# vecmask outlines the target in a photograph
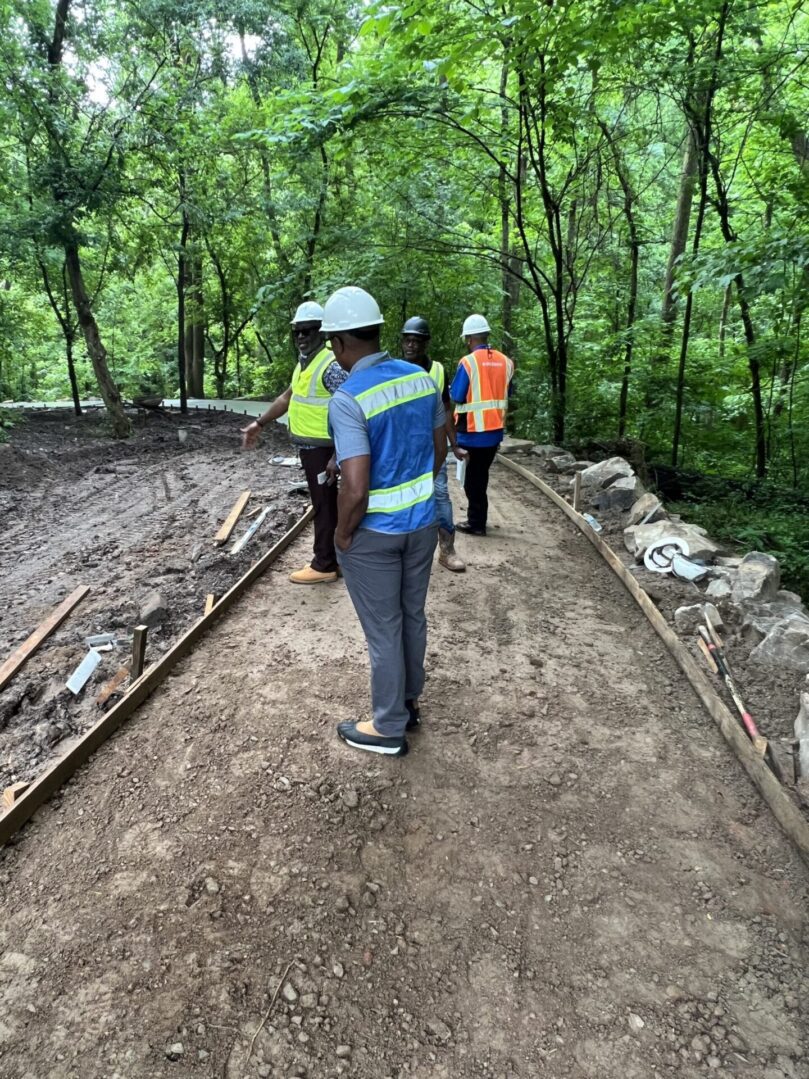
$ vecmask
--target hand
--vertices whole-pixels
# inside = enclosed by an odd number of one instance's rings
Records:
[[[452,448],[454,456],[460,461],[466,461],[469,459],[469,455],[468,450],[464,449],[460,447],[456,444]]]
[[[353,534],[346,535],[335,530],[335,537],[334,535],[335,544],[343,553],[349,549],[353,540]]]
[[[328,462],[326,466],[327,479],[326,483],[330,486],[336,484],[340,471],[336,461],[336,457],[334,454]]]
[[[242,436],[242,449],[247,450],[255,448],[258,442],[262,429],[258,422],[254,420],[247,426],[239,430]]]

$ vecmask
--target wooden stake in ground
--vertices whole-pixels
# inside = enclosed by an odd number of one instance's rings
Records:
[[[203,616],[207,616],[213,608],[215,601],[215,594],[207,594],[205,600]]]
[[[218,547],[227,542],[243,510],[249,499],[251,494],[250,490],[245,490],[239,497],[222,525],[214,538],[214,542]]]
[[[580,513],[581,495],[581,472],[577,471],[574,475],[573,500],[572,504],[575,511]]]
[[[125,696],[107,712],[67,750],[65,754],[33,781],[29,789],[0,818],[0,846],[6,843],[33,814],[39,806],[65,782],[136,710],[207,631],[268,568],[312,520],[315,511],[310,507],[299,520],[222,596],[208,615],[196,621],[174,645],[148,668],[138,680],[130,686]]]
[[[599,553],[622,582],[643,612],[674,658],[768,805],[783,829],[796,845],[805,861],[809,864],[809,824],[768,766],[751,745],[747,735],[696,663],[692,655],[645,592],[609,545],[589,527],[564,499],[539,477],[523,466],[502,455],[496,459],[505,467],[521,476],[538,489],[570,519]]]
[[[139,678],[143,672],[145,663],[145,655],[147,642],[148,628],[146,625],[139,625],[134,629],[131,674],[133,681]]]
[[[30,785],[28,782],[17,782],[6,788],[3,792],[1,803],[3,809],[8,809],[12,807],[19,797],[27,790]]]
[[[67,617],[72,610],[84,597],[90,591],[89,586],[79,586],[66,598],[8,658],[0,667],[0,690],[2,690],[40,646],[58,627]]]

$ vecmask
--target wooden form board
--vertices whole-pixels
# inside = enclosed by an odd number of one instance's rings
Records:
[[[239,497],[214,538],[214,542],[218,547],[227,542],[235,526],[249,499],[251,494],[251,490],[245,490]]]
[[[4,688],[39,647],[59,626],[90,590],[89,586],[79,586],[68,596],[6,660],[0,667],[0,691]]]
[[[809,823],[756,751],[736,719],[719,696],[684,644],[615,552],[561,496],[529,469],[502,455],[497,459],[508,468],[526,479],[559,507],[594,546],[628,590],[670,652],[712,718],[785,832],[796,845],[805,861],[809,864]]]
[[[127,694],[87,731],[71,749],[44,772],[0,819],[0,845],[5,844],[33,814],[137,709],[223,613],[229,609],[249,586],[260,576],[297,537],[314,516],[311,506],[303,515],[215,604],[210,613],[201,618],[158,660],[147,669],[139,680],[131,686]]]

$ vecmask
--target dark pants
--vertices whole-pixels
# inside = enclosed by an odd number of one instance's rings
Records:
[[[300,450],[300,459],[304,469],[314,511],[314,556],[310,564],[313,569],[320,572],[332,572],[338,570],[334,542],[334,534],[337,523],[337,484],[318,484],[317,476],[324,471],[334,452],[333,447],[326,446]]]
[[[489,447],[466,447],[469,455],[465,474],[464,489],[468,502],[467,521],[473,529],[485,530],[487,521],[488,507],[487,489],[490,468],[498,449],[497,445]]]

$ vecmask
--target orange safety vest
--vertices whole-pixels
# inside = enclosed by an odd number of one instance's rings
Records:
[[[505,418],[508,405],[508,387],[513,375],[514,368],[512,360],[497,350],[490,348],[480,348],[461,358],[460,365],[467,373],[469,384],[466,403],[456,404],[455,415],[467,414],[467,432],[473,433],[502,429],[505,425]]]

